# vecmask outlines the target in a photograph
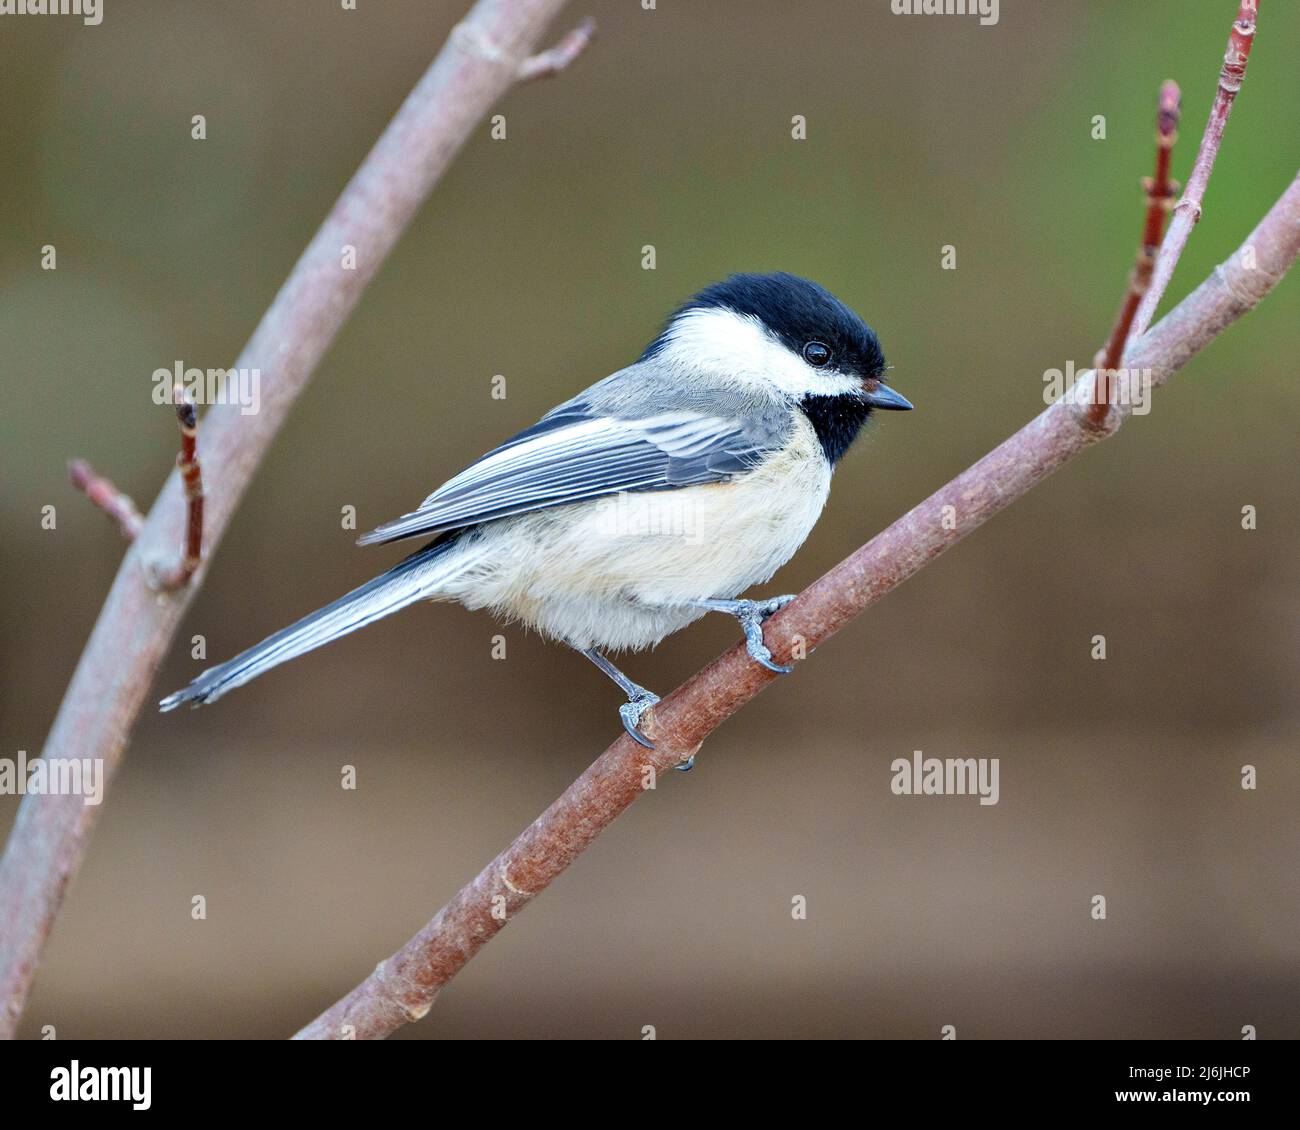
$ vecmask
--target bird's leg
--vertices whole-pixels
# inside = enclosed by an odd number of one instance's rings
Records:
[[[763,641],[762,623],[769,617],[795,599],[793,595],[785,595],[765,600],[758,600],[707,598],[690,601],[690,605],[724,613],[734,616],[739,622],[744,633],[748,655],[762,666],[778,674],[788,674],[794,668],[773,663],[771,653]]]
[[[658,696],[629,679],[605,656],[594,649],[580,649],[583,654],[622,689],[628,698],[628,702],[621,707],[619,711],[624,727],[632,738],[647,749],[654,749],[654,744],[637,728],[644,712],[661,700]]]

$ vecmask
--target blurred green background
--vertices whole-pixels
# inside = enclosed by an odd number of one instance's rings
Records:
[[[464,971],[407,1037],[494,1036],[793,1036],[1034,1037],[1300,1036],[1296,518],[1297,280],[1290,279],[1158,394],[1154,408],[928,568],[713,736],[692,773],[662,781]],[[1041,410],[1044,370],[1088,362],[1111,324],[1136,247],[1159,81],[1176,77],[1185,93],[1174,175],[1185,180],[1213,93],[1235,0],[1002,3],[1000,21],[892,16],[887,1],[686,3],[585,0],[564,13],[599,20],[599,39],[569,73],[509,93],[505,142],[479,128],[360,305],[274,446],[218,553],[149,700],[383,569],[398,551],[356,549],[339,511],[355,505],[361,530],[404,512],[467,462],[581,387],[632,360],[674,303],[731,270],[790,270],[822,281],[875,326],[915,413],[879,420],[840,467],[822,524],[769,591],[796,591]],[[465,8],[457,2],[107,3],[101,27],[45,16],[0,19],[0,115],[6,171],[0,239],[3,498],[0,754],[37,753],[123,551],[116,529],[66,484],[65,460],[84,455],[147,508],[175,455],[175,424],[148,396],[157,366],[228,366],[343,185]],[[44,959],[22,1032],[97,1037],[275,1037],[291,1033],[372,969],[553,799],[616,733],[617,692],[580,656],[452,606],[420,606],[276,671],[205,711],[143,716]],[[1195,235],[1170,290],[1177,299],[1237,246],[1295,174],[1300,4],[1269,4]],[[1001,759],[1001,802],[892,796],[888,763],[912,752]],[[718,616],[623,664],[635,679],[664,692],[738,637]],[[193,634],[207,636],[208,663],[188,657]],[[1108,896],[1108,921],[1089,919],[1092,895]],[[1238,785],[1245,763],[1259,767],[1257,792]],[[207,115],[208,140],[190,140],[194,113]],[[359,789],[340,789],[342,765],[357,766]],[[192,895],[207,897],[208,920],[190,920]],[[807,116],[808,140],[791,140],[792,115]],[[958,270],[940,270],[942,245],[956,246]],[[1096,633],[1107,635],[1109,659],[1089,658]],[[18,804],[2,797],[0,833]]]

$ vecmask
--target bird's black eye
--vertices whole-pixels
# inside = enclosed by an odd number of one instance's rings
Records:
[[[819,341],[810,341],[803,347],[803,357],[811,365],[818,368],[823,367],[831,361],[831,351],[828,346]]]

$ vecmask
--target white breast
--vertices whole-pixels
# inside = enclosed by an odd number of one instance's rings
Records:
[[[473,608],[486,607],[578,648],[646,648],[705,614],[681,602],[704,597],[733,597],[766,580],[798,550],[817,520],[828,496],[831,472],[810,424],[800,415],[792,442],[757,468],[732,482],[661,491],[633,492],[506,519],[486,525],[465,552],[473,561],[448,587],[444,595]]]

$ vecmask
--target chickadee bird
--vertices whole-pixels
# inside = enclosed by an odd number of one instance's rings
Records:
[[[188,701],[207,704],[276,666],[418,601],[455,601],[521,622],[582,652],[627,694],[621,721],[634,739],[650,748],[638,722],[659,697],[625,677],[603,652],[647,648],[713,610],[737,617],[753,660],[781,674],[763,641],[762,622],[793,597],[742,601],[736,595],[769,579],[804,543],[827,499],[833,469],[874,409],[911,409],[911,403],[881,382],[886,365],[875,333],[855,314],[815,282],[780,273],[740,274],[706,288],[675,311],[638,360],[557,407],[434,491],[417,509],[359,538],[361,546],[431,535],[433,540],[385,573],[201,676],[160,703],[164,712]]]

